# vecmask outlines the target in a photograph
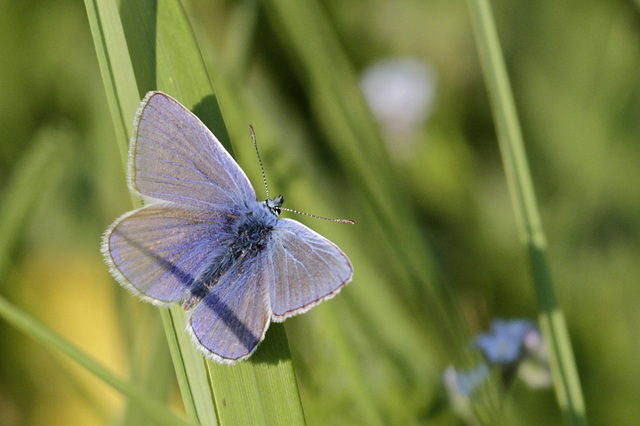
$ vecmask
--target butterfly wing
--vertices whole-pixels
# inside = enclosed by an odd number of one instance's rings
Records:
[[[268,301],[268,288],[265,283],[264,259],[268,256],[267,249],[254,255],[240,259],[216,282],[211,291],[197,306],[190,317],[187,328],[197,347],[208,356],[221,363],[232,363],[249,357],[263,339],[270,321],[271,314]]]
[[[268,258],[264,261],[265,276],[274,278],[268,282],[272,320],[280,322],[291,316],[305,312],[322,301],[334,297],[345,284],[352,280],[353,268],[349,259],[335,244],[297,221],[285,218],[278,220],[276,227],[272,230],[273,239]]]
[[[242,205],[246,200],[255,201],[255,193],[246,175],[211,132],[195,115],[173,98],[161,92],[149,92],[142,102],[137,112],[130,150],[129,162],[130,188],[146,196],[197,208],[211,210],[224,210],[232,206]]]
[[[206,267],[209,260],[225,248],[211,242],[223,240],[227,235],[224,231],[225,218],[215,212],[191,210],[177,207],[169,203],[157,203],[129,212],[117,220],[106,232],[103,237],[102,251],[113,274],[121,284],[143,298],[157,304],[171,303],[184,298],[188,289],[193,285],[198,273]]]

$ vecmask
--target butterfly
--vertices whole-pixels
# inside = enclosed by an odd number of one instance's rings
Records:
[[[139,297],[156,305],[165,306],[179,302],[188,313],[187,329],[198,349],[215,361],[229,364],[250,357],[263,339],[271,321],[281,322],[335,296],[353,277],[353,268],[349,258],[335,244],[299,222],[288,218],[280,218],[283,196],[259,202],[246,175],[213,134],[193,113],[167,94],[155,91],[147,94],[137,111],[129,155],[129,189],[147,202],[145,206],[125,214],[116,220],[103,235],[102,251],[111,272],[118,282]]]

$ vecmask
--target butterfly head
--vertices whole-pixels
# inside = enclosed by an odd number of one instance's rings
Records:
[[[284,201],[284,197],[280,194],[279,196],[273,199],[268,199],[262,203],[264,203],[264,204],[274,215],[279,216],[281,212],[281,207]]]

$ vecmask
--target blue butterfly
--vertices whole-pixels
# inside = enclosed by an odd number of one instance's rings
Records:
[[[263,339],[271,321],[281,322],[335,296],[352,278],[353,270],[350,260],[335,244],[295,220],[279,218],[283,197],[259,202],[246,175],[211,132],[195,115],[173,98],[161,92],[149,92],[143,100],[136,114],[129,156],[129,189],[151,202],[141,208],[127,213],[115,221],[103,236],[102,251],[113,275],[121,284],[143,299],[158,305],[167,305],[182,301],[184,309],[190,312],[187,328],[196,346],[207,356],[221,363],[231,363],[248,358]]]

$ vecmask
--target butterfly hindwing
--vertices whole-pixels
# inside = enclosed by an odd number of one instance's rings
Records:
[[[267,289],[262,265],[269,252],[263,251],[258,254],[237,262],[216,282],[208,295],[199,303],[190,316],[188,328],[196,345],[219,362],[230,363],[246,358],[251,355],[264,336],[270,321],[271,313],[269,309]]]
[[[322,301],[332,297],[352,278],[353,268],[347,256],[333,243],[319,234],[297,221],[285,218],[279,220],[272,233],[272,254],[269,258],[268,273],[275,278],[269,283],[270,302],[274,321],[283,321],[288,317],[304,312]]]

